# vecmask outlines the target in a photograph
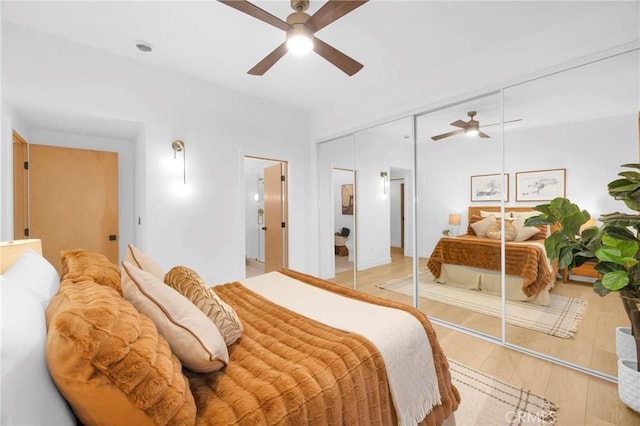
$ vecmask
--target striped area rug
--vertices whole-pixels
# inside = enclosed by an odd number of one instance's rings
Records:
[[[457,426],[486,425],[555,425],[557,406],[543,397],[535,394],[525,389],[514,386],[449,359],[452,381],[461,394],[461,403],[455,414]]]
[[[550,306],[542,306],[531,303],[511,301],[506,301],[506,320],[507,324],[523,327],[547,334],[562,338],[574,338],[587,305],[585,300],[552,294]],[[501,317],[502,309],[501,298],[477,291],[459,288],[444,284],[437,284],[429,272],[421,272],[419,282],[419,293],[420,297],[470,310],[495,317]],[[410,296],[413,294],[413,286],[412,277],[408,276],[376,285],[383,289]]]

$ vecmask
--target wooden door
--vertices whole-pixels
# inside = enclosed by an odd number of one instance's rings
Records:
[[[279,270],[287,266],[287,246],[286,241],[287,237],[286,220],[286,166],[282,163],[277,163],[264,169],[264,211],[265,233],[265,272]]]
[[[104,254],[113,264],[118,264],[118,153],[99,151],[29,144],[29,182],[30,238],[41,238],[43,245],[43,255],[61,272],[60,250],[80,248],[90,251]]]

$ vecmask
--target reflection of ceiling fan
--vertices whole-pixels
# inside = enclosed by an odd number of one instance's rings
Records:
[[[470,111],[466,114],[471,118],[467,121],[458,120],[450,124],[452,126],[459,127],[460,129],[446,133],[438,135],[432,137],[432,140],[436,141],[441,139],[459,134],[465,134],[469,136],[478,136],[482,138],[492,138],[490,136],[480,130],[480,127],[486,127],[496,125],[500,123],[496,123],[483,126],[480,126],[479,121],[475,120],[474,116],[475,117],[477,113],[476,111]],[[503,123],[510,123],[523,120],[521,119],[516,119],[514,120],[506,121]]]
[[[363,4],[369,0],[328,0],[312,17],[304,12],[309,7],[309,0],[291,0],[291,6],[295,11],[287,17],[286,22],[274,16],[260,8],[244,0],[217,0],[223,3],[286,32],[286,41],[279,46],[250,70],[247,74],[256,75],[262,75],[272,67],[288,50],[301,52],[312,50],[350,76],[362,69],[363,65],[314,36],[314,33],[320,30]]]

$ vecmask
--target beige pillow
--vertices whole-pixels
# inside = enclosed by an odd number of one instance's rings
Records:
[[[496,222],[496,218],[494,215],[490,215],[485,218],[474,223],[471,226],[476,235],[480,237],[487,237],[486,233],[487,229],[492,223]]]
[[[491,239],[501,239],[501,221],[495,221],[488,226],[486,230],[486,236]],[[516,229],[513,224],[509,222],[505,222],[505,241],[513,241],[515,238],[517,233]]]
[[[181,364],[151,320],[137,311],[131,304],[112,289],[89,280],[79,281],[66,280],[61,283],[60,290],[52,299],[47,308],[46,315],[47,326],[46,357],[49,373],[79,419],[81,424],[108,425],[172,425],[195,424],[196,406],[187,380],[183,374]]]
[[[521,217],[513,221],[513,224],[516,230],[516,236],[514,240],[518,242],[525,241],[529,239],[538,234],[541,230],[537,227],[531,226],[524,226],[525,218]]]
[[[129,262],[138,267],[138,268],[151,274],[155,277],[161,280],[164,280],[165,271],[151,258],[143,252],[135,247],[133,245],[129,244],[124,260]]]
[[[127,261],[123,261],[122,282],[123,296],[132,303],[138,311],[146,315],[152,319],[159,331],[168,341],[172,350],[177,356],[185,367],[195,372],[201,373],[219,370],[228,363],[229,357],[226,345],[219,331],[209,318],[192,303],[179,293],[151,274],[136,267]]]
[[[176,290],[188,299],[210,319],[216,326],[222,335],[227,346],[236,342],[243,332],[242,324],[233,308],[227,304],[209,287],[204,282],[196,272],[184,266],[176,266],[167,273],[164,280],[166,284]]]

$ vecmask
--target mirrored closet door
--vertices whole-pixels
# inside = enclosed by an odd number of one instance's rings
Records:
[[[598,274],[588,265],[570,275],[548,262],[543,241],[553,230],[549,227],[527,227],[526,218],[539,214],[533,208],[558,196],[566,197],[596,218],[605,213],[626,210],[625,206],[608,195],[607,184],[616,178],[622,164],[639,162],[640,56],[636,45],[596,60],[557,71],[480,96],[374,127],[318,145],[321,242],[321,275],[341,284],[418,307],[432,318],[549,359],[556,359],[604,377],[616,376],[615,327],[630,325],[616,293],[602,298],[591,287]],[[339,251],[335,233],[351,225],[346,254],[354,269],[346,273],[338,272],[335,256]],[[341,188],[351,181],[353,186],[352,200]],[[352,212],[352,222],[343,219]]]
[[[354,155],[354,139],[352,134],[347,136],[322,143],[318,145],[319,204],[320,234],[320,274],[322,278],[331,279],[343,285],[350,287],[354,287],[355,260],[356,249],[355,244],[357,231],[355,217],[356,209]]]
[[[547,202],[556,196],[565,196],[596,219],[603,213],[627,210],[623,203],[608,196],[607,184],[616,178],[622,164],[638,162],[638,125],[640,58],[635,50],[504,89],[505,116],[522,118],[521,122],[505,126],[505,170],[512,176],[515,202],[517,206],[533,206]],[[560,271],[549,290],[549,296],[538,300],[539,304],[526,309],[535,321],[531,325],[506,323],[506,342],[612,376],[616,376],[615,327],[630,325],[617,294],[599,297],[593,290],[592,284],[597,275],[592,265],[586,265],[568,276]],[[526,307],[507,304],[506,317],[521,317]]]
[[[365,292],[411,304],[413,296],[413,238],[414,232],[413,209],[414,153],[413,130],[413,117],[408,117],[356,132],[355,140],[356,198],[357,202],[356,217],[357,224],[356,255],[356,288]],[[385,290],[390,283],[403,288],[402,292]]]
[[[501,299],[501,245],[500,232],[488,232],[501,227],[501,204],[509,201],[509,175],[502,175],[502,149],[500,99],[499,93],[494,93],[423,114],[417,117],[417,146],[416,150],[417,176],[417,225],[419,289],[419,308],[432,317],[500,339],[502,310]]]

